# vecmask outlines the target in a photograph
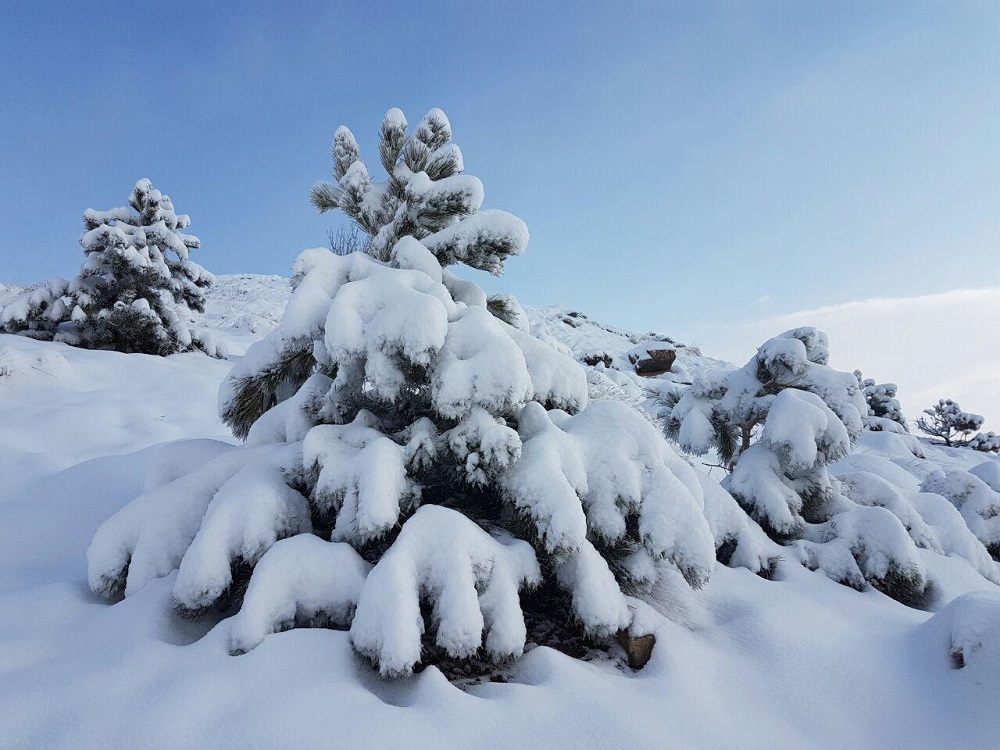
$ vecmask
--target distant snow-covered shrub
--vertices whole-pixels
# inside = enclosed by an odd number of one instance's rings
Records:
[[[1000,435],[990,431],[985,433],[978,433],[971,438],[968,444],[969,448],[982,452],[993,453],[1000,453]]]

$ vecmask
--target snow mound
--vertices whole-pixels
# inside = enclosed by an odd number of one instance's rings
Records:
[[[1000,668],[1000,592],[970,592],[954,599],[923,626],[924,630],[934,633],[938,640],[947,639],[947,647],[954,666],[959,669],[970,668],[986,676],[995,675]]]
[[[58,352],[40,349],[36,352],[28,352],[8,347],[0,346],[0,388],[11,385],[25,383],[41,379],[50,378],[57,379],[64,378],[72,374],[72,367],[63,355]]]

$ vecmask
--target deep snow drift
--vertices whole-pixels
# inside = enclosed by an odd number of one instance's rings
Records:
[[[909,514],[908,530],[926,540],[918,558],[933,586],[927,612],[908,608],[873,590],[857,592],[786,558],[773,580],[716,564],[710,583],[693,592],[678,575],[661,585],[651,606],[638,605],[638,617],[658,635],[652,661],[639,673],[625,667],[618,653],[581,662],[544,647],[528,651],[504,683],[450,685],[434,666],[406,680],[384,682],[352,651],[345,631],[302,629],[267,636],[267,621],[280,611],[249,608],[238,618],[191,624],[172,615],[170,594],[179,572],[156,580],[113,607],[93,597],[87,584],[86,550],[98,526],[130,499],[229,455],[236,441],[215,414],[216,392],[233,363],[191,353],[164,358],[90,351],[0,334],[0,724],[0,748],[283,747],[306,745],[449,747],[991,747],[1000,733],[1000,589],[986,578],[996,575],[996,563],[977,555],[963,516],[987,508],[1000,487],[1000,462],[986,454],[919,443],[921,458],[908,440],[890,433],[866,433],[852,453],[831,467],[832,474],[878,496],[894,514]],[[555,308],[528,309],[533,334],[558,343],[578,359],[608,357],[587,372],[591,396],[653,407],[650,390],[723,364],[678,345],[672,373],[644,379],[629,371],[632,358],[669,343],[661,337],[624,334]],[[233,360],[278,323],[288,295],[287,281],[276,277],[220,277],[200,322],[226,340]],[[357,597],[357,581],[347,580],[339,597]],[[244,655],[230,656],[233,646],[257,646]],[[271,574],[288,576],[276,556]]]

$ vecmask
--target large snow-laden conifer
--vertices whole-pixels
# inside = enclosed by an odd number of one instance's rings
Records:
[[[129,206],[103,211],[87,210],[84,215],[85,231],[79,241],[86,257],[77,277],[71,281],[56,279],[29,291],[8,302],[0,313],[0,326],[4,330],[48,338],[82,347],[154,354],[167,354],[199,347],[214,355],[222,353],[215,342],[189,325],[192,313],[204,312],[204,291],[213,281],[212,275],[189,258],[190,251],[200,246],[199,238],[184,231],[190,224],[189,216],[176,213],[170,198],[154,188],[148,179],[138,180],[129,200]]]
[[[220,412],[249,445],[234,452],[253,454],[246,461],[226,455],[183,483],[188,501],[169,500],[162,488],[135,501],[101,527],[90,552],[90,579],[96,591],[131,594],[147,578],[180,567],[173,594],[178,609],[194,615],[210,606],[239,603],[243,586],[237,574],[254,569],[230,641],[234,653],[252,649],[266,633],[296,625],[349,623],[353,645],[386,675],[408,674],[430,646],[458,660],[479,654],[491,660],[517,657],[529,638],[520,593],[533,588],[531,618],[563,617],[565,604],[581,632],[602,639],[631,624],[626,595],[651,587],[665,565],[677,569],[695,587],[706,581],[716,560],[702,484],[648,421],[622,402],[588,403],[586,373],[573,359],[490,313],[484,291],[441,267],[459,261],[498,272],[506,255],[520,252],[528,236],[522,222],[504,213],[478,211],[482,185],[454,181],[462,164],[444,115],[434,109],[408,139],[401,113],[392,109],[383,124],[382,163],[402,178],[373,191],[348,132],[339,129],[333,150],[340,187],[326,189],[372,236],[374,251],[340,256],[323,249],[303,252],[293,267],[293,292],[281,325],[238,362],[220,392]],[[740,537],[740,527],[717,513],[716,523]],[[761,556],[744,533],[742,556]],[[134,576],[129,560],[156,560]]]

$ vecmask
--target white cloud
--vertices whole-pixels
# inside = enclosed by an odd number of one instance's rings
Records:
[[[960,289],[919,297],[870,299],[797,312],[730,328],[715,348],[706,340],[705,351],[741,364],[746,361],[760,343],[779,332],[799,326],[814,326],[828,333],[831,341],[831,365],[842,370],[859,369],[879,382],[895,382],[899,387],[899,397],[907,416],[914,420],[922,409],[942,398],[954,398],[966,410],[985,415],[987,428],[1000,430],[1000,287]]]

